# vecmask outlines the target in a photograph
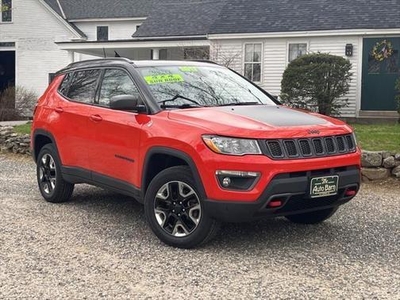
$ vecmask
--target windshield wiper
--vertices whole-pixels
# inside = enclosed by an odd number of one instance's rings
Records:
[[[239,106],[254,105],[261,105],[261,103],[257,102],[235,102],[237,103],[232,103],[217,105],[218,106]]]
[[[157,103],[161,103],[162,105],[160,106],[166,107],[166,103],[168,102],[172,102],[179,98],[179,99],[183,99],[192,103],[200,107],[204,105],[202,105],[196,101],[186,97],[179,94],[176,94],[173,98],[165,100],[158,101]],[[186,108],[188,105],[173,105],[169,106],[168,104],[168,107],[171,107]],[[188,106],[192,107],[192,105],[190,105]]]

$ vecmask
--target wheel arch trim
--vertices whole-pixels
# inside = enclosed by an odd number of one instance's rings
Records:
[[[202,197],[206,197],[205,189],[196,165],[192,158],[186,153],[182,151],[171,148],[165,147],[156,146],[149,149],[146,154],[143,165],[142,170],[141,187],[143,198],[148,187],[145,186],[146,178],[148,174],[150,161],[152,156],[159,154],[172,156],[182,160],[186,162],[190,169],[193,175],[196,184]]]
[[[53,135],[49,132],[45,130],[41,129],[35,129],[35,130],[32,135],[32,157],[34,160],[36,162],[39,152],[40,151],[36,152],[36,147],[35,143],[37,136],[44,136],[50,139],[56,150],[58,157],[59,155],[59,153],[56,141]],[[61,159],[60,162],[61,164]]]

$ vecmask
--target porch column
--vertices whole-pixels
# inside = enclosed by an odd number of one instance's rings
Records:
[[[153,54],[152,57],[153,60],[159,60],[159,53],[160,49],[158,48],[153,48],[152,51]]]
[[[70,63],[76,62],[75,61],[75,52],[71,50],[68,50],[68,58]]]

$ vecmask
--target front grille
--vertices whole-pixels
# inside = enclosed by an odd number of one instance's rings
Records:
[[[350,133],[349,135],[331,136],[318,138],[298,139],[283,139],[267,140],[265,141],[266,149],[266,155],[273,159],[307,158],[331,156],[342,154],[351,153],[356,151],[356,145],[353,137]]]
[[[295,142],[291,140],[289,141],[284,141],[284,144],[288,154],[288,156],[293,157],[298,156],[298,153]]]
[[[322,144],[322,140],[320,139],[314,139],[313,141],[315,153],[316,155],[320,155],[324,154],[324,149]]]
[[[335,145],[333,139],[334,138],[327,137],[329,138],[325,138],[325,142],[327,151],[329,153],[334,153],[335,151]]]
[[[283,157],[282,147],[278,141],[267,141],[267,143],[268,149],[273,157],[279,158]]]
[[[312,154],[311,146],[309,140],[299,140],[300,147],[301,151],[301,154],[304,156],[311,156]]]
[[[345,151],[345,144],[344,139],[341,135],[341,137],[337,137],[337,141],[339,150],[339,152],[341,152]]]

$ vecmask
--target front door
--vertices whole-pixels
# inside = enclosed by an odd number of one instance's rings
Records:
[[[88,127],[89,126],[94,134],[91,146],[88,150],[93,179],[103,182],[104,176],[114,180],[121,181],[139,187],[140,183],[138,162],[140,145],[140,136],[142,124],[141,120],[142,115],[132,112],[113,110],[109,108],[110,101],[113,96],[124,95],[139,95],[139,91],[131,78],[127,72],[121,69],[106,69],[103,78],[96,101],[96,105],[91,108]]]
[[[363,44],[362,83],[362,91],[361,110],[384,111],[395,111],[397,107],[395,99],[396,92],[394,87],[396,79],[399,78],[400,62],[399,52],[400,46],[400,37],[386,37],[384,38],[368,38],[364,39]]]

